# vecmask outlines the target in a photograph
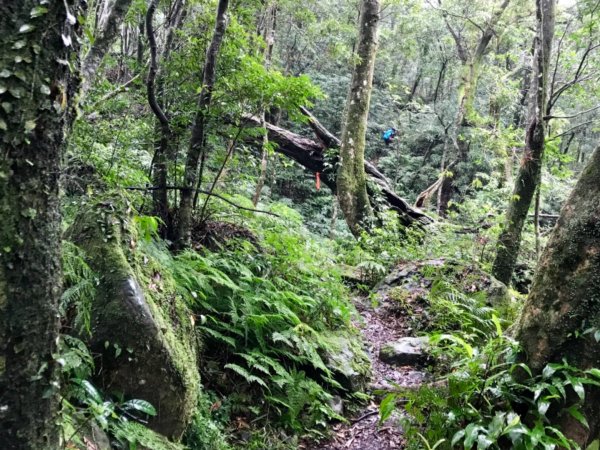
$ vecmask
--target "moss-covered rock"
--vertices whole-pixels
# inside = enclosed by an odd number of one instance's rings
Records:
[[[400,299],[409,304],[416,298],[426,298],[435,280],[442,278],[449,281],[461,292],[468,294],[479,294],[484,296],[487,303],[495,307],[505,306],[511,302],[511,297],[506,285],[484,271],[475,263],[466,264],[450,259],[441,258],[432,260],[404,262],[395,267],[389,275],[376,286],[375,290],[382,300],[388,300],[392,296],[394,301]],[[404,295],[400,294],[404,290]]]
[[[180,439],[192,415],[199,390],[199,380],[196,343],[197,339],[190,318],[190,313],[176,293],[174,283],[151,258],[137,250],[137,234],[123,201],[117,199],[84,207],[68,231],[66,237],[85,251],[90,267],[101,277],[91,309],[91,335],[88,346],[98,355],[96,365],[97,381],[105,391],[122,394],[127,398],[137,398],[149,401],[157,409],[157,416],[150,419],[149,426],[154,430],[174,440]]]
[[[122,441],[135,443],[135,448],[142,450],[185,450],[184,446],[171,442],[163,436],[139,424],[132,422],[123,425],[119,431],[120,437]]]
[[[327,350],[323,358],[326,365],[333,373],[336,380],[345,388],[352,392],[357,392],[365,390],[371,376],[371,363],[369,358],[361,346],[361,339],[357,336],[353,337],[346,334],[332,334],[328,339]]]

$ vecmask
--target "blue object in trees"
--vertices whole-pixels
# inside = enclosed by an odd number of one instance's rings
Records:
[[[394,128],[390,128],[383,132],[382,137],[386,145],[390,144],[397,133],[397,130]]]

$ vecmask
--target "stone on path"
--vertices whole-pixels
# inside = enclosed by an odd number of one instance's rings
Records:
[[[388,364],[399,366],[408,366],[423,365],[427,363],[429,357],[427,350],[429,340],[428,337],[405,337],[393,342],[389,342],[381,347],[379,355],[380,360]]]

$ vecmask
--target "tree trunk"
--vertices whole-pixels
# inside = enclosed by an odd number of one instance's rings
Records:
[[[215,28],[211,42],[206,54],[206,59],[203,72],[202,89],[199,95],[198,107],[193,127],[184,173],[183,188],[181,194],[176,240],[179,248],[191,246],[191,232],[192,224],[194,192],[198,183],[198,165],[201,154],[205,153],[204,143],[205,139],[205,130],[209,116],[209,108],[211,103],[213,90],[216,78],[216,64],[219,51],[227,26],[227,19],[226,14],[229,4],[229,0],[219,0],[217,11]]]
[[[146,25],[150,54],[150,65],[147,83],[147,95],[149,104],[158,121],[155,132],[157,136],[151,169],[154,187],[161,188],[153,191],[153,214],[160,218],[162,222],[160,229],[161,235],[166,236],[171,230],[171,219],[167,187],[168,183],[168,171],[169,163],[174,157],[171,143],[173,136],[166,110],[166,103],[164,84],[164,76],[159,76],[158,54],[155,34],[153,24],[153,16],[158,4],[158,0],[151,0],[146,16]],[[176,0],[172,5],[166,20],[166,37],[161,57],[163,63],[168,63],[174,43],[175,31],[181,26],[184,15],[184,1]]]
[[[0,207],[3,222],[0,228],[0,448],[9,450],[59,449],[57,378],[57,366],[53,358],[59,333],[58,303],[60,298],[62,277],[60,261],[61,223],[59,200],[59,181],[64,138],[74,116],[70,106],[75,95],[76,82],[68,66],[59,61],[73,61],[72,54],[78,51],[78,38],[73,31],[79,11],[77,1],[51,1],[41,8],[36,0],[24,0],[17,2],[4,2],[0,8],[0,65],[8,75],[3,78],[0,115],[0,139],[3,143],[0,165]],[[25,59],[19,66],[19,77],[10,73],[17,55]]]
[[[152,164],[152,177],[154,185],[159,188],[152,192],[153,200],[153,214],[160,218],[163,224],[169,224],[169,211],[167,187],[168,180],[167,159],[168,148],[171,134],[169,121],[160,104],[156,97],[155,88],[156,77],[158,72],[157,51],[157,47],[153,24],[153,17],[159,0],[152,0],[149,5],[146,17],[146,27],[150,53],[150,65],[147,83],[147,95],[149,104],[159,123],[159,127],[160,137],[156,146]]]
[[[504,227],[497,244],[497,253],[493,266],[493,275],[498,279],[506,284],[510,283],[519,252],[523,227],[540,179],[544,147],[545,132],[544,113],[546,107],[548,71],[554,30],[555,14],[555,0],[537,0],[537,31],[534,61],[531,83],[528,122],[525,139],[525,147],[519,171],[515,181],[515,185],[508,209]]]
[[[600,327],[600,225],[600,150],[597,149],[562,210],[558,222],[540,259],[529,297],[516,327],[516,336],[522,347],[527,364],[537,373],[541,372],[547,363],[567,360],[569,364],[584,370],[600,366],[600,346],[594,337],[594,333],[582,335],[582,331],[592,328],[597,331]],[[584,448],[600,435],[600,389],[590,385],[586,390],[585,402],[582,410],[590,425],[589,431],[567,414],[553,418],[565,434],[575,440]]]
[[[81,65],[82,80],[81,92],[82,98],[88,92],[98,69],[105,55],[110,49],[118,33],[121,24],[133,0],[106,0],[102,2],[97,20],[97,28],[94,37],[94,42],[87,54],[85,56]]]
[[[264,28],[261,32],[264,41],[266,45],[263,54],[264,64],[268,71],[269,67],[270,69],[276,29],[276,21],[278,4],[274,3],[267,6],[265,13],[264,24]],[[268,164],[268,133],[265,131],[263,138],[260,172],[252,202],[255,207],[259,202],[264,185],[266,181]],[[261,115],[263,129],[266,122],[266,112],[264,106]]]
[[[138,65],[137,69],[141,71],[143,66],[144,46],[144,29],[145,31],[144,24],[145,22],[143,16],[141,17],[138,27],[138,37],[136,57],[137,65]]]
[[[368,197],[364,164],[365,141],[377,45],[377,35],[380,9],[379,0],[362,0],[359,24],[359,35],[356,56],[359,60],[355,65],[347,101],[342,134],[340,152],[340,165],[337,175],[337,193],[340,205],[348,225],[354,236],[358,237],[365,227],[369,227],[374,215],[373,210]]]
[[[466,137],[466,128],[473,125],[475,113],[473,105],[483,58],[491,40],[495,33],[496,26],[511,0],[504,0],[497,11],[496,10],[487,26],[483,31],[473,54],[469,57],[469,52],[464,47],[459,35],[453,30],[448,21],[446,24],[455,41],[459,56],[462,62],[461,73],[457,90],[458,96],[457,108],[454,120],[454,126],[451,134],[452,150],[452,156],[445,162],[453,165],[452,177],[445,176],[439,192],[438,209],[441,215],[445,215],[449,202],[457,191],[457,182],[464,165],[468,158],[469,141]],[[442,173],[447,172],[447,167],[442,166]]]

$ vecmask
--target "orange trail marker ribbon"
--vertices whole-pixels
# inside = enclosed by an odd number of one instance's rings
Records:
[[[320,181],[320,172],[316,172],[316,190],[319,191],[320,189],[321,184]]]

